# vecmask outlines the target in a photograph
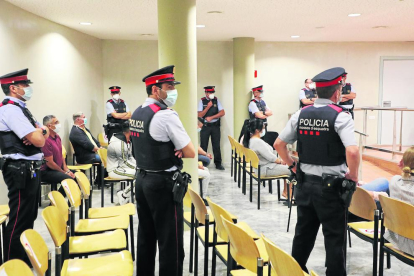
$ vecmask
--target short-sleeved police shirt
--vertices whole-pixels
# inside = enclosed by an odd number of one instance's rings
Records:
[[[203,104],[202,100],[200,100],[198,106],[198,112],[199,112],[203,111],[204,107],[203,109]],[[219,111],[223,110],[223,108],[219,100],[216,98],[217,99],[217,103],[218,111],[221,112]],[[213,123],[219,120],[218,118],[211,120],[210,123]]]
[[[27,135],[35,131],[36,129],[30,122],[21,109],[21,108],[11,104],[7,104],[0,108],[0,131],[5,132],[13,131],[21,140]],[[13,154],[7,154],[3,155],[4,158],[18,160],[16,159],[33,160],[41,160],[43,157],[43,153],[39,153],[31,156],[26,156],[20,153]],[[5,98],[18,103],[21,107],[26,107],[26,103],[23,101],[14,97],[6,96]]]
[[[107,102],[106,105],[106,113],[109,114],[113,113],[115,110],[113,106],[110,102]],[[124,103],[126,107],[126,112],[129,112],[130,111],[128,106],[126,102],[124,100]],[[114,100],[113,101],[118,104],[119,103],[119,99],[118,101]]]
[[[346,112],[341,112],[337,117],[334,127],[340,138],[342,142],[345,147],[357,145],[354,133],[354,122],[350,114]],[[304,173],[309,174],[320,176],[324,173],[338,175],[344,177],[347,170],[346,163],[336,166],[325,166],[305,164],[301,164],[301,168]],[[297,134],[298,120],[301,110],[299,110],[293,115],[289,121],[284,129],[279,136],[281,140],[289,144],[293,144],[297,139]],[[317,98],[314,104],[314,107],[318,108],[334,103],[327,99]]]
[[[172,142],[177,150],[181,150],[191,142],[191,140],[186,131],[181,121],[180,120],[177,112],[171,109],[167,109],[165,110],[161,110],[156,113],[151,121],[149,131],[152,138],[157,141],[161,142],[165,142],[172,141]],[[145,107],[151,104],[160,103],[156,100],[151,98],[147,98],[142,106]],[[178,169],[174,166],[166,171],[172,171]]]
[[[249,104],[248,108],[250,113],[255,114],[255,113],[260,111],[257,106],[256,102],[252,101]],[[269,107],[266,105],[265,109],[266,111],[269,110]],[[265,103],[262,99],[261,102]]]
[[[351,105],[344,105],[341,103],[340,102],[341,107],[348,109],[352,109],[353,108],[353,104]],[[356,91],[355,93],[354,88],[352,84],[350,85],[351,87],[351,92],[356,94]],[[347,84],[343,85],[343,87],[346,87],[344,86]]]

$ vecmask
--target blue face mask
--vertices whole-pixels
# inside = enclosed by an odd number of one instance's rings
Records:
[[[33,94],[33,88],[29,86],[29,87],[20,88],[24,91],[25,94],[23,95],[18,94],[26,101],[29,101],[31,98]]]
[[[168,90],[166,91],[167,95],[167,98],[162,100],[168,107],[170,107],[174,106],[176,102],[178,97],[178,93],[176,89],[172,90]]]
[[[197,128],[197,131],[200,132],[201,130],[201,128]]]
[[[261,137],[265,136],[266,132],[266,131],[264,128],[260,134],[260,138]]]
[[[87,123],[87,118],[86,117],[82,120],[84,120],[84,125],[88,124]]]

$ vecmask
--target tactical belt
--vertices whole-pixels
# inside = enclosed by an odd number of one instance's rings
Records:
[[[205,126],[210,127],[216,126],[220,126],[220,121],[215,121],[217,122],[211,123],[206,122],[205,125]]]
[[[147,171],[142,169],[138,169],[138,172],[141,174],[152,174],[157,175],[170,176],[175,175],[173,174],[177,171]]]
[[[323,184],[323,180],[321,176],[319,176],[308,174],[303,173],[303,182],[308,182],[317,183],[321,185]]]

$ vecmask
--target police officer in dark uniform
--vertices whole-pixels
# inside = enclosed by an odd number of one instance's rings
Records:
[[[205,93],[205,97],[201,98],[198,107],[198,117],[202,118],[204,119],[204,123],[200,133],[200,146],[206,153],[208,148],[208,143],[211,135],[211,140],[213,149],[214,161],[216,169],[223,170],[220,145],[220,140],[221,136],[220,129],[220,118],[224,116],[225,112],[219,100],[214,96],[215,90],[215,86],[204,86]]]
[[[125,101],[120,99],[121,91],[121,87],[116,86],[109,87],[112,99],[108,100],[106,104],[107,121],[108,125],[104,126],[106,135],[108,140],[108,142],[114,133],[122,132],[122,124],[128,121],[131,117],[131,113]]]
[[[346,71],[343,76],[342,96],[340,103],[341,107],[346,111],[347,111],[351,114],[353,119],[354,119],[354,111],[353,113],[354,108],[353,99],[357,98],[356,97],[356,93],[351,83],[346,83],[347,75]]]
[[[136,194],[137,209],[139,220],[137,248],[137,275],[154,275],[157,241],[159,250],[159,275],[178,276],[182,275],[184,254],[183,241],[183,209],[182,198],[184,194],[177,201],[177,196],[173,178],[178,178],[186,173],[180,173],[183,163],[181,158],[195,158],[195,149],[178,116],[177,112],[169,108],[175,104],[178,95],[174,85],[180,84],[174,79],[174,66],[168,66],[154,72],[143,78],[145,83],[148,96],[144,103],[135,110],[130,121],[131,136],[137,165]]]
[[[299,93],[300,107],[301,108],[305,107],[306,106],[313,105],[315,101],[317,98],[317,94],[314,86],[314,82],[310,79],[305,79],[305,88],[301,89]]]
[[[263,85],[261,85],[256,87],[252,88],[252,92],[254,97],[250,102],[248,107],[250,119],[258,118],[259,119],[263,119],[265,123],[266,121],[267,123],[267,118],[273,115],[272,111],[268,107],[263,99],[264,95]]]
[[[26,106],[26,101],[30,100],[33,94],[32,86],[30,87],[31,82],[27,77],[28,69],[24,69],[0,77],[0,83],[3,91],[6,95],[5,99],[0,103],[0,148],[2,156],[1,162],[4,180],[8,188],[9,207],[10,207],[9,219],[4,236],[4,255],[5,261],[13,259],[20,259],[30,265],[30,262],[20,242],[20,236],[26,229],[33,229],[34,222],[37,216],[37,202],[38,200],[40,168],[42,164],[43,155],[41,149],[49,135],[48,129],[40,125],[32,115]]]
[[[354,122],[348,112],[342,112],[342,108],[334,103],[339,102],[342,89],[342,76],[344,72],[343,68],[337,67],[324,71],[311,79],[316,82],[316,88],[318,95],[314,105],[303,108],[294,114],[277,140],[274,146],[283,160],[289,165],[291,170],[296,173],[297,182],[296,197],[298,218],[293,242],[292,255],[301,266],[303,270],[307,272],[306,264],[313,248],[319,228],[321,224],[325,240],[327,276],[346,276],[345,254],[346,238],[346,212],[358,179],[359,152],[354,135]],[[290,156],[286,146],[297,141],[298,146],[299,162],[298,166]]]

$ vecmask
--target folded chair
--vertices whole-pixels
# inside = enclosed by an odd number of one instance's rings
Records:
[[[267,252],[268,253],[272,269],[272,275],[279,275],[300,276],[306,276],[310,275],[303,271],[300,266],[294,258],[284,251],[278,247],[269,240],[262,234],[262,238],[264,241]],[[316,272],[311,271],[311,275],[317,276]]]
[[[55,245],[56,261],[59,260],[72,259],[78,257],[85,257],[94,254],[112,252],[118,252],[126,249],[126,239],[124,231],[119,229],[109,232],[84,236],[67,237],[69,232],[61,213],[57,207],[53,206],[49,206],[43,210],[42,215],[43,218]]]
[[[34,275],[31,270],[27,265],[26,263],[18,259],[15,259],[8,261],[4,264],[0,266],[0,275],[3,276],[34,276]]]
[[[233,258],[229,258],[230,262],[227,266],[231,268],[230,274],[234,276],[256,275],[260,276],[269,275],[269,266],[264,266],[264,262],[268,262],[269,258],[262,238],[256,241],[244,230],[239,226],[221,216],[224,227],[226,229],[230,242],[230,253]],[[236,263],[242,267],[244,269],[237,269]]]
[[[124,184],[126,181],[127,185],[131,185],[131,194],[130,192],[131,197],[130,202],[134,204],[134,199],[132,187],[133,187],[134,178],[129,178],[121,180],[117,179],[114,179],[108,176],[108,177],[104,178],[104,185],[108,182],[111,186],[111,203],[115,202],[114,201],[113,199],[114,195],[114,184],[120,182],[121,184],[121,189],[125,188]],[[107,167],[107,149],[101,149],[98,151],[101,158],[102,164],[106,169]],[[101,207],[104,207],[104,189],[101,189]]]
[[[83,259],[72,259],[64,261],[61,269],[60,266],[60,262],[56,260],[55,276],[70,276],[113,275],[133,276],[133,262],[129,251],[124,250],[124,251],[102,257]],[[38,275],[43,275],[50,276],[51,264],[51,255],[43,238],[35,230],[29,229],[22,233],[20,240],[32,264],[34,269]]]
[[[383,217],[381,223],[380,255],[379,268],[379,275],[382,276],[384,268],[384,251],[394,256],[401,261],[411,266],[414,266],[414,256],[404,253],[391,243],[385,243],[384,234],[386,228],[398,235],[409,239],[414,240],[414,216],[413,218],[414,210],[414,206],[399,200],[382,196],[381,194],[379,197],[383,213]]]
[[[230,271],[230,266],[228,266],[229,261],[228,256],[232,257],[229,253],[229,241],[227,232],[223,225],[221,217],[223,217],[226,219],[235,223],[244,230],[256,241],[260,238],[250,227],[247,223],[243,222],[237,222],[229,212],[219,205],[213,203],[209,197],[207,197],[208,203],[215,220],[215,229],[213,239],[213,247],[212,270],[212,276],[214,276],[216,272],[216,257],[217,255],[228,268],[228,275]],[[217,236],[227,243],[225,244],[217,244]]]

